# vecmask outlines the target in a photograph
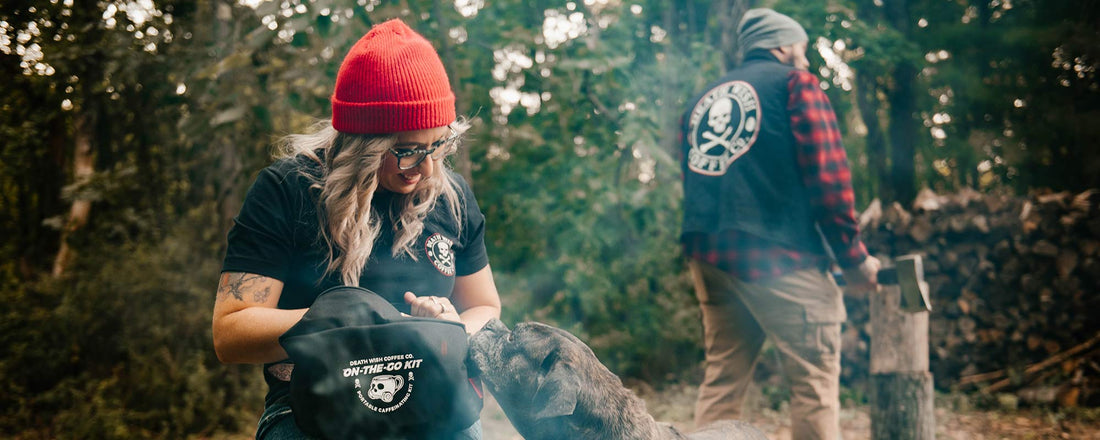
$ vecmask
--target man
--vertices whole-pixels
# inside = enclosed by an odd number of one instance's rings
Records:
[[[874,289],[879,264],[860,241],[849,168],[834,112],[815,75],[806,71],[808,37],[804,29],[791,18],[769,9],[752,9],[745,14],[738,28],[744,64],[709,86],[690,105],[683,117],[684,222],[682,240],[702,312],[707,365],[696,408],[695,420],[697,427],[715,420],[740,418],[742,406],[764,340],[772,338],[791,388],[792,439],[839,439],[840,326],[846,318],[841,292],[827,270],[833,254],[853,292]]]

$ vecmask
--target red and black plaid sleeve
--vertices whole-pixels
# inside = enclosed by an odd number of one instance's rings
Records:
[[[823,257],[815,254],[796,251],[777,242],[734,229],[728,229],[714,234],[698,233],[683,234],[682,240],[685,256],[712,265],[738,278],[748,281],[777,277],[798,270],[812,268],[824,269],[828,264]]]
[[[796,70],[791,73],[788,85],[790,91],[788,105],[791,127],[795,139],[798,163],[820,227],[840,266],[851,267],[860,264],[867,256],[867,250],[859,238],[859,229],[856,217],[854,194],[851,184],[851,174],[846,153],[841,141],[841,136],[835,114],[827,97],[819,86],[817,77],[809,72]]]

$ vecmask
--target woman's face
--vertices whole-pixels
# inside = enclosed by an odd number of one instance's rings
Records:
[[[418,165],[404,170],[400,169],[398,157],[388,151],[383,154],[383,161],[379,174],[379,183],[385,189],[395,193],[408,194],[412,192],[420,182],[427,180],[435,173],[440,165],[439,161],[430,156],[423,158]],[[433,144],[448,138],[452,133],[448,125],[434,128],[398,133],[396,143],[392,149],[401,152],[428,149],[433,148]],[[413,163],[421,158],[420,154],[402,158],[400,163],[404,165]],[[438,148],[447,148],[445,144]]]

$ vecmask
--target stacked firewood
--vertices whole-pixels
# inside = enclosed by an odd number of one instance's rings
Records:
[[[1015,393],[1021,400],[1057,402],[1066,405],[1093,404],[1100,396],[1100,375],[1100,191],[1045,193],[1022,197],[966,191],[942,196],[925,189],[908,210],[898,204],[884,207],[876,201],[861,215],[865,241],[873,254],[886,258],[916,253],[922,255],[933,302],[930,326],[930,366],[939,388],[977,390],[987,393]],[[850,320],[845,332],[845,374],[851,381],[866,373],[868,331],[866,302],[848,299]]]

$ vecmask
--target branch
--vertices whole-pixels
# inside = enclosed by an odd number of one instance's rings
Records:
[[[590,83],[591,72],[586,71],[584,74],[583,84],[582,88],[586,96],[592,105],[611,122],[612,122],[617,130],[622,127],[621,121],[616,117],[614,115],[591,90]]]
[[[1025,368],[1023,375],[1025,377],[1035,374],[1074,357],[1100,343],[1100,332],[1099,332],[1087,341],[1070,349],[1057,354],[1045,360]],[[1013,377],[1005,377],[1005,378],[981,390],[982,393],[995,393],[1013,384]],[[989,376],[986,380],[1006,376],[1004,370],[997,371],[967,377],[984,376]],[[978,379],[971,379],[968,383],[979,381]]]

